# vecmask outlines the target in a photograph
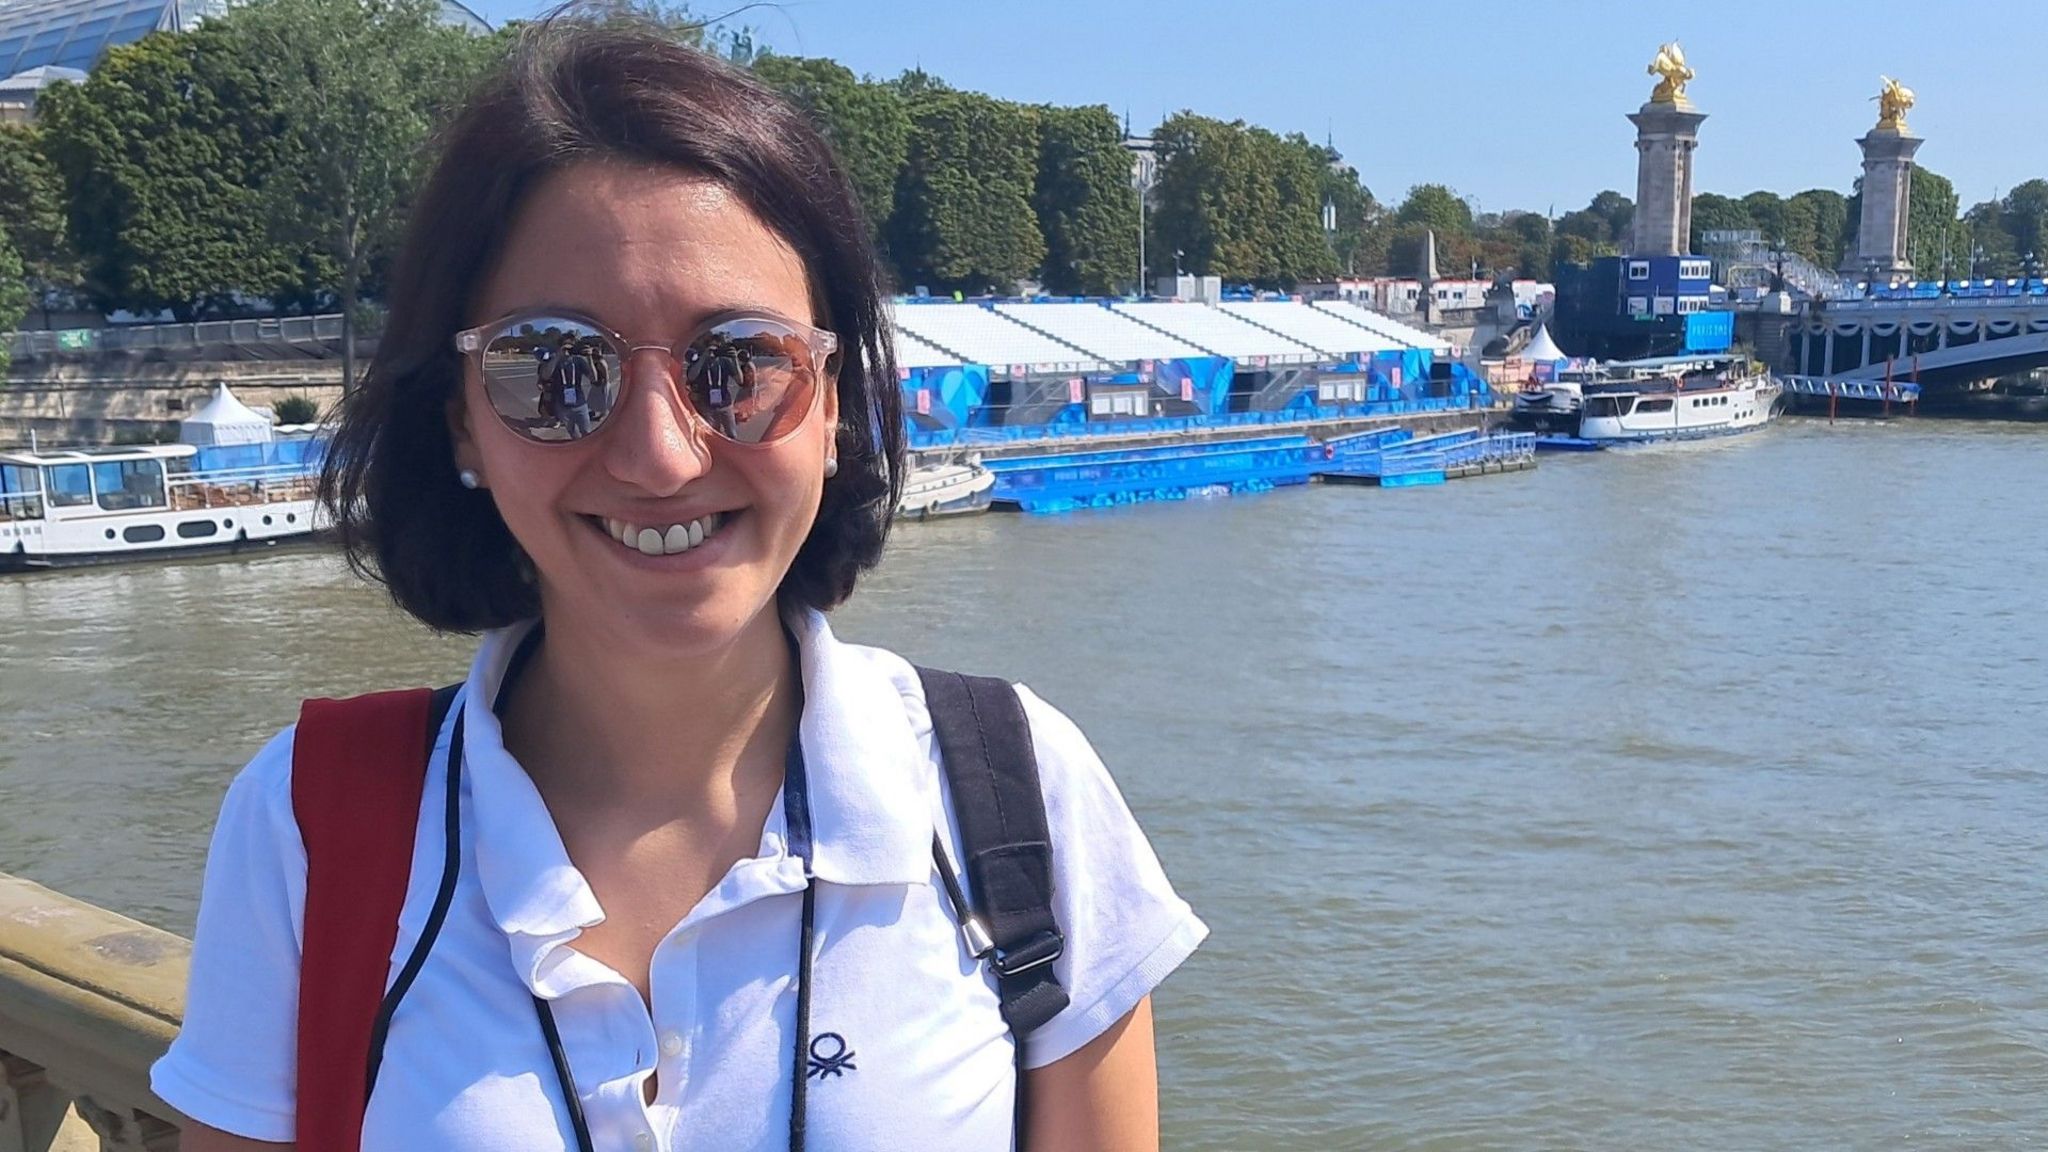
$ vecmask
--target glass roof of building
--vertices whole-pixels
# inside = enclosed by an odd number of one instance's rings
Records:
[[[226,10],[225,0],[0,0],[0,77],[47,65],[90,70],[109,47],[130,43],[155,30],[179,30]]]
[[[133,42],[154,30],[181,31],[226,11],[230,0],[0,0],[0,77],[6,77],[47,64],[90,71],[109,48]],[[488,25],[456,0],[442,0],[442,20],[477,31],[488,31]]]

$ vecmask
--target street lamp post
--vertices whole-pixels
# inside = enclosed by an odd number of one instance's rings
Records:
[[[1127,117],[1126,133],[1123,143],[1132,156],[1132,185],[1138,202],[1138,234],[1137,295],[1142,298],[1147,295],[1146,214],[1149,191],[1154,181],[1156,164],[1153,139],[1129,135]]]

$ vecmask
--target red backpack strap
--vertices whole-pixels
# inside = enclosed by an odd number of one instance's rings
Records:
[[[407,889],[426,768],[436,734],[429,729],[435,692],[422,688],[339,700],[306,700],[293,743],[292,803],[308,860],[297,1032],[296,1148],[301,1152],[358,1152],[368,1092],[367,1069],[373,1029],[385,989]]]

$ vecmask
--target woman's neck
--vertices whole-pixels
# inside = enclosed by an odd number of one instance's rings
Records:
[[[579,807],[649,804],[656,808],[723,808],[738,791],[753,791],[741,777],[777,775],[802,711],[799,673],[773,604],[768,606],[721,650],[678,656],[647,645],[622,646],[601,633],[551,618],[541,647],[503,705],[505,743],[551,803],[571,797]]]

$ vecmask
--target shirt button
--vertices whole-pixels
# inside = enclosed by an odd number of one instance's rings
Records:
[[[654,1147],[654,1138],[652,1134],[644,1131],[635,1135],[634,1142],[636,1149],[646,1152]]]
[[[679,1033],[671,1031],[663,1034],[660,1041],[661,1051],[669,1057],[677,1057],[683,1050],[683,1040]]]

